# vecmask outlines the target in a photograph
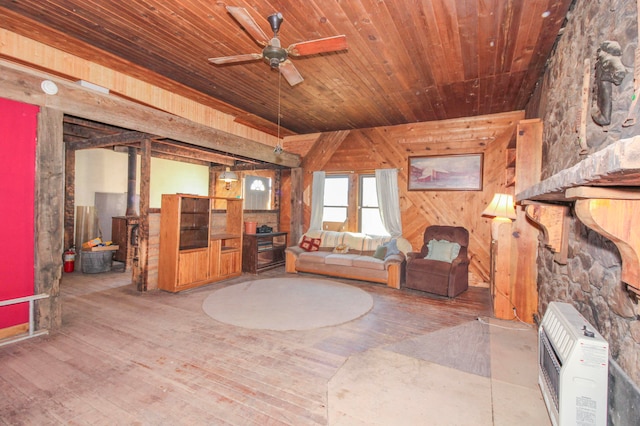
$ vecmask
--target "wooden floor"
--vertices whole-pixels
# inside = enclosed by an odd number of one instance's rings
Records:
[[[249,330],[218,323],[203,313],[201,303],[214,289],[249,279],[284,276],[282,268],[256,276],[249,275],[177,294],[156,291],[140,294],[131,286],[129,275],[117,272],[101,274],[65,274],[61,287],[63,298],[63,328],[59,333],[0,347],[0,424],[14,425],[27,424],[195,424],[327,425],[327,383],[350,355],[469,321],[490,314],[488,288],[472,288],[452,301],[408,290],[394,290],[380,285],[341,279],[372,294],[375,307],[365,316],[342,325],[308,331],[282,332]]]

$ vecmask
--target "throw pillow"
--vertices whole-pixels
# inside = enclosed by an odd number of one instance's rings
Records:
[[[345,244],[339,244],[334,248],[333,253],[341,254],[345,254],[348,253],[349,249],[349,247]]]
[[[318,251],[320,246],[321,240],[322,239],[316,238],[310,238],[306,236],[303,236],[303,238],[299,245],[299,247],[308,252],[314,251]]]
[[[460,250],[460,246],[458,243],[454,243],[444,240],[437,240],[433,239],[428,242],[428,253],[425,259],[436,260],[451,263],[458,255]]]
[[[377,247],[374,254],[373,253],[373,257],[377,259],[384,260],[386,256],[387,251],[387,247],[381,245]]]
[[[387,248],[386,249],[385,259],[390,256],[392,255],[396,255],[400,253],[400,251],[397,246],[397,242],[395,238],[382,245]]]

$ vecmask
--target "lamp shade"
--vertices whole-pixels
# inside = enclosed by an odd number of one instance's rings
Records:
[[[221,180],[228,183],[238,181],[238,178],[236,174],[227,167],[225,171],[222,172],[219,176],[219,180]]]
[[[512,196],[507,194],[496,193],[493,198],[491,202],[482,213],[483,216],[499,217],[504,218],[512,219],[516,219],[516,215]]]

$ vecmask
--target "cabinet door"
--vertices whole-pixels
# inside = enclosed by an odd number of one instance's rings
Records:
[[[226,253],[221,253],[220,260],[220,276],[226,276],[240,273],[241,265],[241,258],[240,251],[233,251]]]
[[[209,276],[209,267],[208,249],[183,252],[179,253],[178,268],[178,286],[184,286],[196,282],[206,280]]]
[[[211,277],[216,277],[220,276],[220,263],[221,241],[219,240],[212,240],[210,243],[210,273]]]

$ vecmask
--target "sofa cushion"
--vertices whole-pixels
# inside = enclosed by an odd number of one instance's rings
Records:
[[[325,264],[330,265],[352,266],[353,262],[353,259],[357,258],[360,255],[354,254],[330,254],[325,257]]]
[[[331,231],[323,231],[320,236],[322,241],[321,246],[324,247],[329,247],[333,248],[339,245],[343,244],[344,234],[343,232]]]
[[[324,264],[327,256],[332,253],[329,251],[318,251],[316,252],[303,252],[298,255],[298,259],[301,261],[311,263],[317,263]]]
[[[386,250],[385,258],[389,256],[398,254],[401,252],[400,251],[397,246],[397,242],[395,239],[391,239],[391,240],[383,244],[384,247],[386,247],[387,251]]]
[[[299,245],[299,247],[303,249],[308,252],[314,251],[318,251],[320,244],[321,240],[316,238],[312,238],[305,236],[303,236],[303,238]]]
[[[347,245],[351,249],[360,252],[363,250],[363,243],[366,236],[365,234],[357,233],[346,232],[342,234],[344,234],[343,243]]]
[[[354,267],[358,267],[372,269],[381,270],[385,270],[385,263],[384,261],[371,256],[359,256],[353,259],[352,264]]]
[[[451,262],[437,261],[421,258],[417,258],[407,263],[406,267],[407,271],[418,271],[424,278],[425,272],[423,271],[428,270],[429,272],[429,276],[436,276],[449,277],[451,270],[452,266]],[[427,279],[426,277],[423,279]]]
[[[427,255],[424,259],[432,260],[436,260],[450,263],[458,256],[460,249],[460,244],[451,242],[444,240],[437,240],[433,239],[428,242],[428,251]]]
[[[384,260],[384,259],[386,255],[387,249],[385,246],[381,245],[377,247],[373,255],[373,257],[380,260]]]
[[[362,251],[374,251],[378,246],[382,245],[390,240],[392,238],[389,236],[380,236],[366,235],[363,241],[363,246]]]

